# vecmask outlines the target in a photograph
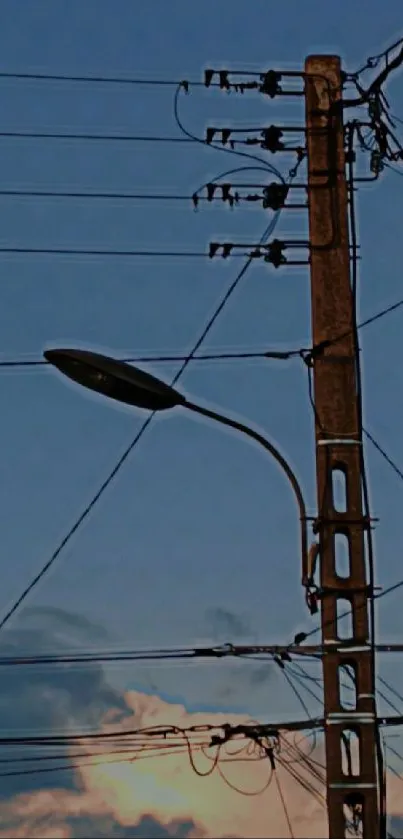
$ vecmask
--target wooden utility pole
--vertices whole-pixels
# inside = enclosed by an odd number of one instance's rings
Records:
[[[369,524],[364,518],[362,505],[361,440],[356,374],[356,343],[353,328],[353,302],[350,281],[348,210],[341,98],[341,70],[338,56],[309,56],[305,63],[305,90],[307,139],[313,347],[345,335],[342,339],[323,346],[323,351],[312,356],[316,416],[316,445],[319,558],[320,576],[319,597],[321,605],[322,641],[328,651],[323,660],[325,737],[327,778],[327,798],[330,839],[344,839],[349,820],[361,823],[363,839],[380,839],[377,758],[377,724],[375,709],[373,662],[369,640],[369,591],[366,573],[365,531]],[[347,574],[341,576],[337,564],[336,535],[346,538],[349,564]],[[352,675],[355,691],[355,709],[342,704],[341,683],[346,681],[346,669]],[[345,504],[342,511],[337,511],[334,491],[336,470],[344,476]],[[351,607],[351,629],[349,637],[339,638],[337,616]],[[355,735],[358,754],[349,753],[350,734]]]

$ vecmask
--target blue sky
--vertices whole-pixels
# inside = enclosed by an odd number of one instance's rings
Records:
[[[178,411],[157,418],[85,524],[26,603],[35,609],[57,608],[85,617],[106,632],[102,641],[91,629],[79,636],[85,649],[185,645],[216,640],[288,642],[298,630],[313,627],[302,597],[296,508],[290,488],[274,464],[244,439]],[[351,71],[398,38],[402,19],[399,2],[368,3],[342,1],[338,8],[313,0],[246,4],[237,0],[213,2],[101,0],[40,0],[23,4],[2,0],[1,69],[7,71],[201,80],[205,66],[262,71],[272,68],[301,70],[307,53],[337,52]],[[240,260],[219,261],[1,255],[0,358],[38,359],[46,345],[80,345],[119,355],[187,353],[240,267]],[[70,387],[50,370],[2,370],[2,444],[0,497],[3,570],[0,605],[4,613],[50,555],[127,446],[145,417]],[[205,251],[210,240],[258,240],[270,218],[260,207],[242,205],[231,212],[227,207],[202,205],[196,214],[188,203],[0,198],[1,246]],[[108,143],[1,139],[0,188],[190,193],[238,161],[196,144]],[[264,431],[279,446],[299,476],[311,515],[316,511],[313,428],[305,368],[299,360],[284,363],[264,361],[191,364],[181,382],[185,392]],[[173,118],[173,88],[4,80],[0,80],[1,130],[181,136]],[[307,268],[273,270],[259,263],[252,266],[202,348],[206,351],[282,349],[310,345],[309,278]],[[374,188],[363,188],[358,198],[360,242],[360,314],[363,318],[401,297],[400,221],[400,176],[387,172]],[[297,713],[298,705],[280,680],[269,700],[265,684],[251,691],[249,678],[235,678],[231,698],[224,694],[227,678],[221,668],[170,667],[113,670],[117,682],[184,698],[190,706],[231,707],[261,714]],[[401,314],[397,313],[362,333],[366,426],[401,465]],[[183,122],[200,137],[208,124],[303,123],[302,102],[235,96],[195,87],[179,101]],[[384,587],[401,577],[401,481],[371,448],[368,457],[373,513],[381,519],[376,531],[377,579]],[[401,597],[396,593],[380,606],[380,639],[396,640],[401,630]],[[305,238],[306,216],[291,212],[280,220],[279,233]],[[403,116],[402,75],[397,74],[387,89],[394,113]],[[146,368],[169,381],[176,367],[153,364]],[[14,628],[29,626],[33,614],[23,609],[13,620]],[[267,159],[285,172],[294,160],[277,155]],[[51,626],[41,644],[58,649]]]

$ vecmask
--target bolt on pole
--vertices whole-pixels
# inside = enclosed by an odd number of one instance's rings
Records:
[[[377,725],[374,686],[373,658],[369,640],[368,604],[370,594],[366,574],[365,529],[368,525],[363,515],[362,500],[361,445],[356,374],[356,343],[353,329],[354,315],[350,276],[348,210],[342,111],[341,103],[342,91],[340,59],[336,56],[314,55],[305,60],[305,91],[308,175],[312,328],[314,347],[324,341],[332,342],[313,358],[318,515],[316,530],[318,534],[322,639],[326,652],[323,661],[327,801],[330,839],[344,839],[349,822],[361,823],[363,839],[380,839],[377,757]],[[336,535],[344,536],[348,557],[348,576],[342,576],[337,564]],[[354,687],[354,707],[345,707],[340,684],[346,680],[346,667]],[[345,611],[347,601],[352,613],[348,637],[339,638],[338,613]],[[338,510],[334,493],[336,472],[342,476],[345,489],[343,511]]]

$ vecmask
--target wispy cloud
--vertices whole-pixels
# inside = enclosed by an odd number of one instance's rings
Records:
[[[206,622],[209,632],[214,639],[221,642],[242,640],[245,644],[252,635],[250,623],[247,616],[237,614],[221,607],[212,607],[206,611]]]

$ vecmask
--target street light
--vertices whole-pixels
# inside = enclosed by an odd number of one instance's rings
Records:
[[[179,407],[183,407],[195,413],[213,420],[222,425],[240,432],[256,442],[270,454],[283,470],[293,489],[299,510],[302,568],[302,584],[307,585],[309,576],[307,567],[308,559],[306,525],[307,518],[305,504],[299,483],[291,467],[272,443],[252,428],[231,418],[206,408],[189,400],[175,389],[150,374],[124,362],[91,351],[61,348],[46,350],[43,357],[66,376],[88,389],[95,391],[119,402],[152,411],[159,411]]]

